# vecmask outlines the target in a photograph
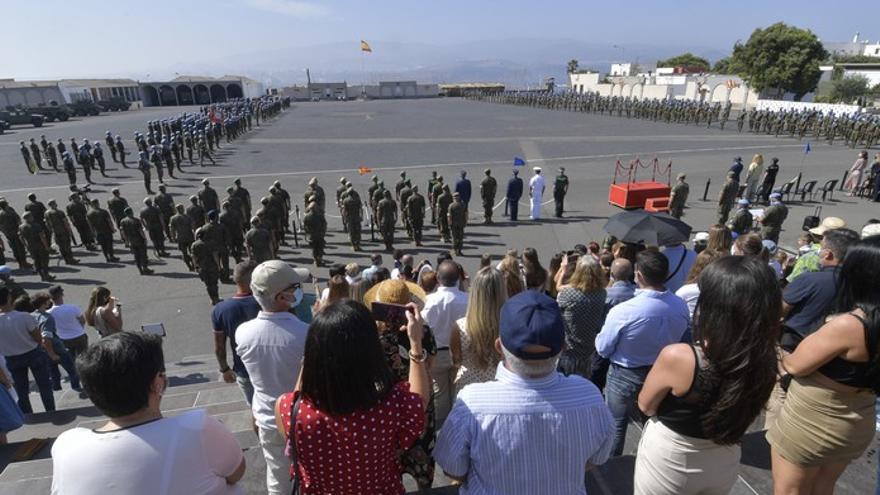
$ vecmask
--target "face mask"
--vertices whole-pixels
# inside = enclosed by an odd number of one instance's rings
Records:
[[[294,292],[294,300],[291,304],[291,309],[295,308],[296,307],[303,301],[304,295],[302,288],[297,288]]]

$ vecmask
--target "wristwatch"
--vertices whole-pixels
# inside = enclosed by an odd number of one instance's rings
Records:
[[[219,370],[221,373],[225,373],[229,371],[230,371],[231,368],[227,365],[225,366]]]

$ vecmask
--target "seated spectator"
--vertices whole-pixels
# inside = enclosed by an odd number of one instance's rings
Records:
[[[375,274],[380,268],[382,265],[382,258],[381,254],[376,253],[371,255],[371,265],[362,271],[361,276],[364,279],[369,280],[375,284],[376,280],[373,278]]]
[[[435,407],[432,393],[424,410],[424,429],[419,437],[411,447],[400,454],[400,461],[403,472],[410,475],[416,482],[420,490],[427,490],[432,486],[435,466],[433,451],[436,438]],[[407,334],[384,322],[377,322],[376,327],[379,333],[379,340],[385,355],[387,364],[399,381],[407,380],[411,372],[410,360],[401,358],[413,349]],[[399,280],[389,280],[371,288],[364,297],[364,304],[371,310],[373,302],[378,302],[402,305],[415,304],[417,308],[424,308],[426,296],[417,285]],[[430,370],[437,353],[437,343],[431,328],[425,322],[421,347],[427,354],[426,366]]]
[[[42,337],[33,317],[29,313],[13,310],[14,305],[9,288],[5,286],[0,286],[0,336],[0,355],[4,355],[18,399],[18,406],[24,414],[34,413],[29,398],[30,386],[28,371],[33,375],[45,410],[50,412],[56,410],[50,375],[49,358],[41,345]]]
[[[292,488],[289,476],[289,463],[285,454],[285,442],[278,431],[274,419],[274,409],[277,398],[289,390],[296,383],[300,364],[302,360],[308,326],[290,311],[304,300],[303,284],[311,278],[308,269],[294,268],[279,259],[260,263],[251,274],[251,290],[261,309],[256,318],[239,325],[235,333],[237,351],[245,367],[254,390],[252,413],[259,431],[258,436],[267,467],[266,474],[267,492],[274,495],[290,493]]]
[[[239,444],[234,435],[221,423],[200,409],[165,418],[161,411],[161,401],[168,385],[160,337],[142,332],[122,332],[102,339],[91,346],[77,360],[84,387],[94,405],[110,419],[95,430],[79,427],[62,432],[52,447],[53,469],[52,494],[91,495],[113,487],[124,487],[125,494],[242,494],[244,490],[237,483],[245,473],[245,461]]]
[[[718,253],[711,250],[703,250],[697,257],[688,275],[684,285],[680,289],[675,292],[675,295],[682,299],[687,305],[691,321],[693,321],[694,312],[700,295],[700,291],[698,282],[701,274],[706,267],[713,261],[722,256]]]
[[[610,279],[611,273],[611,269],[612,265],[615,260],[614,256],[611,252],[605,251],[600,254],[599,259],[600,265],[605,273],[606,279]]]
[[[537,252],[534,248],[527,248],[523,251],[522,260],[522,267],[525,286],[527,290],[533,290],[544,291],[547,279],[547,272],[540,263]]]
[[[84,316],[87,323],[95,328],[99,335],[103,337],[123,331],[123,320],[121,314],[122,306],[115,297],[112,297],[111,292],[108,288],[102,286],[94,288],[89,299],[89,303]]]
[[[459,318],[453,325],[450,340],[450,350],[453,366],[457,370],[454,381],[455,395],[469,383],[478,383],[493,380],[498,362],[500,358],[495,349],[494,344],[498,336],[499,321],[501,308],[507,299],[507,293],[502,273],[491,266],[478,270],[468,294],[467,313],[463,318]]]
[[[374,285],[378,284],[386,280],[391,279],[390,272],[387,268],[383,267],[379,267],[373,274],[371,279]]]
[[[649,417],[640,440],[634,476],[634,494],[728,493],[736,481],[741,454],[740,444],[744,435],[763,408],[772,390],[776,377],[775,341],[779,332],[780,292],[775,278],[763,262],[754,258],[728,256],[708,264],[699,279],[700,295],[694,331],[695,344],[672,344],[663,348],[647,377],[638,398],[640,410]]]
[[[577,257],[575,269],[568,283],[559,286],[557,300],[565,326],[565,348],[560,359],[559,368],[565,375],[577,374],[589,379],[591,375],[591,358],[595,349],[595,339],[605,320],[606,282],[598,262],[591,255]],[[563,269],[568,261],[566,256],[563,260]]]
[[[688,274],[695,261],[697,255],[695,251],[689,249],[681,242],[666,244],[661,251],[667,258],[669,265],[669,272],[665,281],[665,285],[669,291],[674,293],[684,284]]]
[[[412,273],[415,261],[413,256],[409,254],[403,254],[400,258],[399,262],[399,266],[395,266],[395,267],[391,272],[391,279],[399,279],[401,274],[407,266],[409,269],[409,273]]]
[[[328,282],[328,296],[324,302],[326,305],[342,299],[348,298],[350,287],[347,281],[343,275],[333,275]]]
[[[783,269],[782,264],[777,260],[778,250],[776,243],[770,239],[766,239],[761,242],[769,257],[768,265],[773,271],[777,278],[779,280],[783,279]]]
[[[301,388],[283,395],[276,402],[275,414],[277,426],[286,439],[292,432],[291,445],[295,445],[296,463],[290,474],[297,477],[301,494],[319,494],[403,493],[398,453],[412,446],[424,429],[424,410],[432,392],[427,370],[427,353],[422,347],[423,325],[415,305],[411,303],[404,328],[392,330],[404,332],[410,341],[408,381],[399,381],[386,362],[375,323],[366,307],[357,301],[334,301],[318,314],[309,329],[301,374]],[[362,442],[350,440],[349,430],[359,431],[371,429]]]
[[[540,292],[526,291],[508,300],[501,310],[500,335],[495,344],[504,361],[497,366],[496,380],[469,385],[462,390],[439,436],[435,453],[438,462],[448,476],[462,483],[459,492],[463,495],[479,493],[531,494],[585,494],[584,470],[607,461],[613,442],[613,421],[595,385],[579,376],[566,377],[555,371],[564,345],[564,324],[556,302]]]
[[[556,279],[558,273],[562,265],[562,260],[565,253],[559,252],[553,255],[548,265],[548,275],[545,287],[545,291],[551,297],[555,298],[557,294]]]
[[[47,312],[52,303],[50,295],[46,292],[38,292],[34,297],[31,306],[31,314],[34,318],[40,330],[43,341],[43,346],[50,359],[50,374],[53,390],[62,391],[61,377],[59,365],[63,367],[68,376],[72,390],[81,391],[80,380],[74,364],[74,360],[71,354],[64,346],[57,334],[54,317]]]
[[[364,296],[373,284],[369,281],[365,279],[361,278],[349,285],[349,298],[358,301],[363,301]]]
[[[770,445],[775,493],[833,493],[835,483],[851,461],[860,457],[872,442],[875,434],[875,405],[880,388],[880,355],[877,351],[880,333],[877,308],[880,302],[880,237],[875,236],[851,246],[839,269],[839,298],[829,312],[830,316],[822,327],[805,338],[792,353],[782,357],[782,368],[792,377],[782,409],[767,431],[767,439]]]
[[[361,271],[360,265],[354,262],[345,265],[345,276],[346,280],[350,285],[361,279],[360,275]]]
[[[598,243],[593,241],[589,243],[587,248],[590,255],[594,260],[599,261],[600,253],[600,247]],[[580,253],[583,254],[585,253]]]
[[[809,242],[808,247],[804,247],[804,251],[799,257],[790,275],[788,276],[787,281],[791,283],[802,274],[808,272],[816,272],[820,270],[821,266],[821,259],[820,254],[822,237],[829,230],[847,228],[846,222],[842,219],[837,217],[825,217],[819,226],[809,230]]]
[[[84,327],[86,321],[79,307],[73,304],[66,304],[64,298],[64,290],[60,285],[51,286],[48,291],[53,301],[53,305],[49,308],[48,313],[52,314],[55,319],[57,336],[59,336],[67,349],[71,352],[75,360],[78,355],[85,351],[88,346],[88,337]]]
[[[731,231],[726,226],[718,224],[710,226],[708,233],[708,239],[706,245],[706,249],[713,250],[724,255],[729,254],[733,243],[733,239]]]
[[[437,277],[437,273],[433,271],[428,271],[423,273],[419,281],[419,285],[423,290],[427,294],[433,293],[436,289],[438,285]]]
[[[822,325],[822,320],[837,296],[839,284],[837,272],[839,266],[843,261],[849,248],[859,240],[858,234],[850,229],[834,229],[825,232],[820,245],[819,257],[821,268],[814,272],[805,272],[788,285],[783,293],[784,334],[782,340],[783,347],[791,353],[801,340]]]
[[[596,349],[599,355],[611,361],[605,389],[605,396],[615,421],[615,443],[613,455],[618,456],[622,454],[628,421],[632,406],[650,369],[663,347],[681,341],[689,326],[689,315],[687,305],[679,298],[667,290],[663,285],[668,273],[668,259],[660,253],[652,250],[644,250],[637,255],[636,280],[641,290],[630,300],[617,305],[609,311],[602,329],[596,339]]]
[[[346,269],[344,265],[338,263],[334,263],[328,270],[328,277],[331,279],[336,276],[344,277]],[[320,302],[325,303],[328,299],[330,288],[328,281],[328,286],[324,288],[321,292],[320,297]]]
[[[418,265],[415,270],[416,274],[416,283],[421,283],[421,278],[425,273],[429,272],[434,271],[433,267],[428,259],[423,259]]]
[[[694,235],[693,244],[693,250],[698,254],[706,249],[708,244],[709,234],[708,232],[698,232]]]
[[[609,309],[621,303],[630,299],[635,296],[636,285],[633,281],[634,273],[632,264],[628,259],[622,258],[617,258],[612,262],[610,270],[610,284],[606,289],[606,307]]]

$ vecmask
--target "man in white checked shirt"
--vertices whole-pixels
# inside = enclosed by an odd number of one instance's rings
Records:
[[[598,389],[589,381],[576,375],[565,377],[555,370],[564,344],[564,327],[558,306],[554,300],[537,291],[525,291],[508,300],[501,310],[500,337],[496,342],[496,349],[505,356],[497,368],[496,381],[468,385],[462,390],[439,435],[433,456],[448,476],[462,482],[459,494],[466,495],[490,493],[519,494],[586,494],[584,472],[587,467],[604,463],[609,457],[614,441],[613,418]]]

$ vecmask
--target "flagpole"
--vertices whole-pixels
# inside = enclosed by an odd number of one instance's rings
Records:
[[[361,95],[362,99],[366,100],[365,82],[366,78],[365,71],[365,52],[361,46],[362,62],[362,93]]]

